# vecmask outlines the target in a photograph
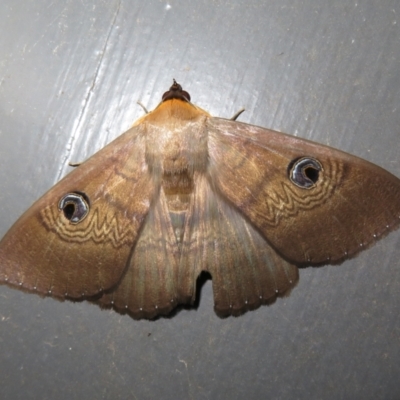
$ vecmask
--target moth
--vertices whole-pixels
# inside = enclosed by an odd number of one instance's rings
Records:
[[[135,318],[152,318],[170,313],[178,304],[192,304],[196,295],[196,281],[203,270],[211,275],[216,313],[220,316],[237,315],[271,302],[288,292],[298,282],[298,266],[336,264],[355,255],[400,225],[400,180],[382,168],[356,157],[323,145],[274,131],[230,120],[215,117],[191,103],[189,94],[175,81],[158,106],[134,123],[133,127],[76,168],[38,200],[15,224],[0,242],[0,281],[10,286],[61,299],[85,300],[129,314]]]

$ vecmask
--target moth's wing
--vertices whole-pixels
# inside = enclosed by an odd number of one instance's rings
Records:
[[[194,299],[195,293],[196,280],[201,270],[211,273],[214,296],[215,310],[219,316],[238,315],[272,301],[278,296],[282,295],[298,282],[298,271],[296,266],[292,265],[280,257],[276,253],[250,222],[233,206],[227,202],[210,186],[210,182],[204,174],[199,173],[195,178],[195,189],[190,211],[186,220],[179,271],[179,300],[189,303]]]
[[[207,122],[209,138],[209,175],[216,191],[236,207],[286,259],[297,264],[319,264],[339,262],[358,253],[386,233],[398,227],[400,222],[400,180],[380,167],[359,158],[329,147],[277,132],[241,123],[211,117]],[[323,168],[313,178],[316,182],[312,188],[305,189],[294,184],[289,178],[289,172],[295,163],[303,157],[316,160]]]
[[[105,291],[116,284],[122,276],[134,245],[140,233],[140,229],[147,214],[153,197],[158,190],[145,161],[145,141],[141,126],[137,126],[122,135],[78,167],[53,187],[26,212],[7,233],[0,243],[0,281],[10,285],[57,297],[77,299],[89,297]],[[89,213],[80,223],[72,224],[59,207],[59,201],[66,194],[72,192],[83,193],[88,200]]]
[[[120,282],[96,301],[100,305],[106,307],[112,307],[118,311],[128,313],[135,318],[145,318],[150,319],[160,315],[167,314],[180,303],[184,302],[178,297],[178,265],[179,253],[166,202],[164,193],[161,189],[158,197],[154,202],[148,214],[139,238],[136,244],[128,266]]]

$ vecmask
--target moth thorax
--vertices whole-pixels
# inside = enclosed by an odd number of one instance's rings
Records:
[[[193,177],[193,173],[185,157],[181,155],[182,156],[176,157],[164,158],[162,178],[162,187],[166,197],[168,208],[170,212],[186,212],[189,206],[190,196],[193,191],[194,186]]]
[[[162,184],[164,191],[166,195],[173,195],[190,194],[193,190],[193,173],[189,167],[188,163],[185,157],[181,157],[175,158],[168,158],[164,160],[162,179]]]

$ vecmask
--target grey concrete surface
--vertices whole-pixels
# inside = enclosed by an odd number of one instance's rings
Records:
[[[69,171],[68,162],[85,159],[128,128],[144,112],[135,104],[138,99],[152,109],[175,77],[191,94],[193,102],[215,115],[229,117],[242,107],[247,108],[240,120],[279,130],[336,147],[372,161],[400,177],[400,3],[396,1],[330,2],[313,0],[293,1],[187,1],[3,0],[0,6],[0,232],[1,237],[24,210]],[[400,399],[400,232],[395,232],[358,257],[339,266],[301,269],[300,282],[289,297],[238,318],[219,319],[214,313],[210,281],[202,287],[199,308],[179,312],[174,318],[140,322],[87,303],[58,302],[0,286],[0,391],[3,399],[325,399]]]

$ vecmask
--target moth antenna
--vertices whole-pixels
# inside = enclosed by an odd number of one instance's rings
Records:
[[[245,108],[243,108],[241,109],[230,118],[230,120],[235,121],[236,121],[236,120],[245,110]]]
[[[149,112],[145,106],[139,101],[137,101],[137,104],[142,107],[143,111],[144,109],[145,114],[148,114]]]

